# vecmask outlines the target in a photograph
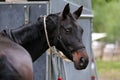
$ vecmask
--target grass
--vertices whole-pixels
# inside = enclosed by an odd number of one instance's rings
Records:
[[[100,79],[99,80],[120,80],[120,61],[109,61],[97,60],[96,62],[97,68],[98,76]],[[101,79],[101,78],[102,78],[103,79]]]

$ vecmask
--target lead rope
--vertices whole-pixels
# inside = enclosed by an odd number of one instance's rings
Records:
[[[50,45],[49,38],[48,40],[48,35],[46,27],[46,16],[44,16],[44,29],[47,42],[48,46],[50,49],[50,60],[51,58],[50,64],[53,64],[52,63],[52,52],[55,52],[56,54],[56,51],[53,51],[57,49],[52,49]],[[60,76],[61,72],[60,74],[60,68],[58,67],[59,68],[58,71],[59,75],[58,73],[58,80],[62,80],[62,78]],[[50,76],[52,75],[50,74],[51,75],[47,77],[53,78],[51,77]],[[51,66],[52,65],[50,65],[50,66]],[[51,72],[51,69],[50,70]],[[50,79],[50,80],[51,80],[52,79]]]
[[[47,75],[46,80],[51,80],[52,77],[51,74],[49,74],[49,72],[51,72],[52,70],[51,70],[51,64],[52,64],[52,54],[51,53],[52,53],[52,49],[51,49],[50,43],[48,37],[47,29],[46,29],[46,16],[44,15],[44,19],[43,19],[44,21],[43,22],[44,22],[44,31],[45,31],[46,40],[47,40],[48,47],[50,48],[50,56],[46,57],[49,58],[50,57],[50,61],[49,60],[47,64],[49,63],[49,65],[47,66],[47,71],[48,71],[48,73],[46,74]],[[48,69],[48,66],[50,66],[50,68]],[[49,62],[50,62],[50,63]]]
[[[48,37],[48,35],[46,27],[46,16],[44,16],[44,29],[47,42],[48,45],[51,50],[51,48],[50,43]]]

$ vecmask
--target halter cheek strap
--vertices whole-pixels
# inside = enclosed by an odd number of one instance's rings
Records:
[[[62,39],[63,38],[59,35],[58,37],[57,35],[57,39],[60,43],[64,49],[67,53],[71,53],[71,51],[67,49],[67,48],[63,42]]]

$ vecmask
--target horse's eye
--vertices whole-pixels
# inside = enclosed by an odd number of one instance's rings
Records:
[[[67,32],[67,33],[72,31],[72,28],[68,28],[64,30]]]

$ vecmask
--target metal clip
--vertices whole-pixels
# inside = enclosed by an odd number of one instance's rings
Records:
[[[29,22],[29,15],[30,7],[25,5],[24,7],[25,11],[24,18],[25,16],[25,24],[28,24]]]

